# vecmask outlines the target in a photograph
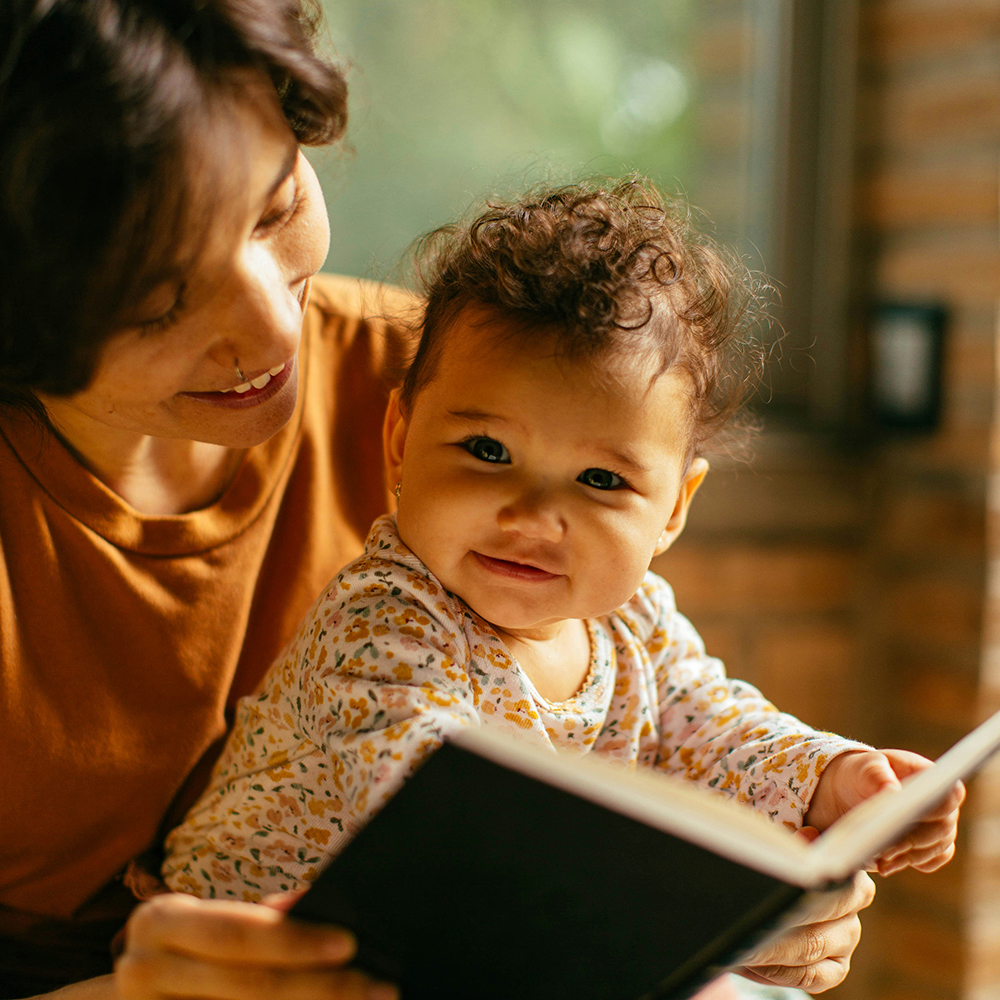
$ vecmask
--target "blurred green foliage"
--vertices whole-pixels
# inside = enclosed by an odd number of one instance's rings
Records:
[[[477,198],[543,181],[558,182],[584,174],[617,175],[636,168],[672,191],[689,187],[697,165],[689,49],[695,0],[650,0],[622,3],[609,0],[324,0],[329,36],[335,51],[350,64],[351,110],[347,149],[311,152],[329,202],[333,241],[326,270],[390,279],[407,246],[418,235],[463,213]]]

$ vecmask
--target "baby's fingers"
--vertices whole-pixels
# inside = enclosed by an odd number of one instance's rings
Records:
[[[881,876],[886,877],[904,869],[910,867],[925,873],[933,872],[951,860],[955,852],[954,843],[946,846],[941,845],[900,855],[889,860],[879,859],[876,869]]]
[[[957,835],[957,814],[944,819],[919,824],[897,843],[883,852],[882,857],[888,860],[902,854],[935,846],[943,846],[954,842]]]
[[[923,871],[933,870],[951,859],[957,834],[958,814],[956,810],[943,819],[921,823],[900,841],[888,849],[876,859],[876,869],[884,876],[908,866],[916,867]],[[923,867],[937,858],[943,858],[931,868]]]
[[[967,795],[966,787],[963,782],[958,782],[953,787],[949,795],[942,803],[938,810],[931,814],[932,816],[953,811],[957,814],[965,800]]]
[[[960,808],[966,797],[966,788],[962,782],[957,782],[951,789],[946,797],[933,809],[924,815],[922,822],[932,821],[952,817],[957,823]]]
[[[924,872],[936,870],[952,858],[954,854],[957,829],[955,825],[940,824],[947,828],[916,832],[905,845],[898,845],[883,854],[876,860],[876,870],[884,876],[888,875],[907,867],[912,867]]]

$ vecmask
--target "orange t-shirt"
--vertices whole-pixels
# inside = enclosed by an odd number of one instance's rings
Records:
[[[197,793],[197,778],[227,727],[226,708],[254,688],[328,578],[361,552],[369,524],[389,507],[381,458],[381,426],[390,379],[406,343],[406,323],[384,319],[389,314],[412,322],[416,300],[351,278],[314,278],[300,355],[300,396],[294,418],[270,440],[250,450],[226,493],[209,508],[177,516],[140,515],[83,468],[58,441],[21,417],[0,418],[0,817],[0,908],[69,919],[134,858],[154,842],[167,810]]]

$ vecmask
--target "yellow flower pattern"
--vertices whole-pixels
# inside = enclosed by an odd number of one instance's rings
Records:
[[[491,626],[445,589],[399,538],[392,515],[375,521],[363,555],[333,579],[265,678],[258,693],[239,701],[235,724],[205,794],[168,838],[163,875],[170,888],[201,896],[258,901],[266,892],[304,888],[396,791],[418,763],[461,726],[489,725],[560,752],[591,753],[682,777],[750,805],[791,828],[799,825],[824,765],[837,753],[862,745],[813,730],[773,707],[753,686],[727,678],[720,662],[706,655],[701,638],[675,607],[670,585],[650,572],[630,603],[602,619],[587,622],[591,643],[591,669],[580,691],[570,700],[554,704],[540,696]]]

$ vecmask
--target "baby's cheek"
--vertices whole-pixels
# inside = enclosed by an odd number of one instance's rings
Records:
[[[588,608],[583,617],[599,617],[611,612],[627,603],[637,592],[649,567],[649,563],[636,554],[627,552],[620,546],[607,546],[602,553],[599,549],[591,554],[585,568],[586,580],[585,589]],[[584,593],[584,587],[578,587],[579,592]]]

